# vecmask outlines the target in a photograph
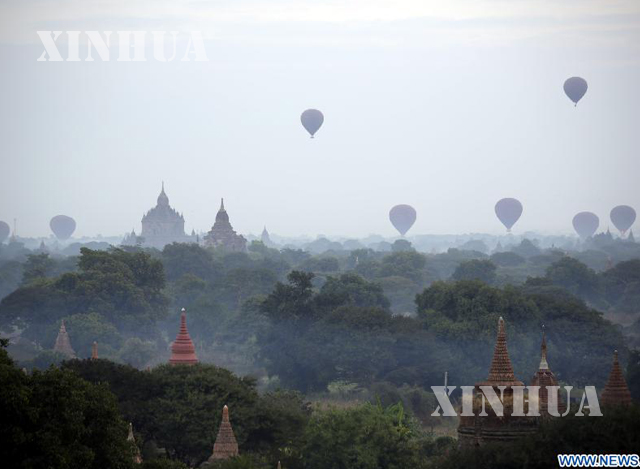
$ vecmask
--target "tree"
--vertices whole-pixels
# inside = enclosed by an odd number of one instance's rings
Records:
[[[127,440],[127,426],[120,416],[115,398],[104,386],[93,385],[83,380],[70,371],[51,368],[44,372],[34,371],[30,376],[21,372],[8,357],[5,350],[0,348],[0,377],[3,383],[0,389],[0,410],[2,414],[0,457],[10,468],[15,464],[25,468],[36,468],[40,467],[57,468],[80,467],[92,469],[113,468],[133,468],[133,448]]]
[[[112,249],[108,251],[93,251],[82,247],[78,264],[80,272],[66,273],[53,279],[41,279],[19,288],[0,302],[0,325],[10,325],[25,328],[23,336],[41,341],[50,326],[66,316],[83,313],[97,313],[120,330],[135,331],[142,335],[148,333],[155,321],[164,317],[167,312],[168,301],[163,292],[165,284],[162,264],[145,252],[126,252],[120,249]]]
[[[550,280],[552,284],[563,287],[572,294],[588,301],[593,301],[597,302],[600,295],[600,285],[596,272],[572,257],[565,256],[547,268],[546,274],[546,278]]]
[[[168,281],[176,281],[188,273],[204,280],[211,281],[216,279],[222,274],[222,267],[219,262],[215,261],[210,252],[196,244],[173,243],[165,246],[162,252],[162,261]]]
[[[526,259],[519,255],[514,252],[510,252],[498,252],[493,254],[490,258],[491,262],[497,266],[504,267],[515,267],[526,263]]]
[[[490,260],[471,260],[462,263],[457,267],[452,277],[455,280],[476,280],[481,281],[490,285],[496,282],[496,267]]]
[[[401,405],[384,409],[379,405],[365,404],[354,408],[340,409],[332,409],[317,412],[312,418],[306,431],[306,444],[304,448],[305,466],[310,469],[344,468],[355,469],[375,469],[379,468],[396,469],[417,468],[426,467],[426,460],[420,452],[419,436],[415,430],[406,425]]]

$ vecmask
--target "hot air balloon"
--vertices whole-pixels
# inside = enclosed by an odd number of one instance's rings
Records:
[[[620,205],[613,208],[610,213],[610,218],[615,227],[620,231],[623,236],[628,229],[632,226],[635,221],[636,217],[636,212],[632,207],[624,205]]]
[[[312,138],[314,138],[314,134],[319,130],[322,125],[324,121],[324,117],[321,111],[314,109],[306,109],[301,115],[301,122],[304,128],[308,131]]]
[[[580,77],[571,77],[565,81],[564,86],[564,90],[566,95],[573,101],[576,107],[579,100],[584,96],[587,91],[588,87],[587,81]]]
[[[578,235],[582,238],[587,238],[593,236],[599,226],[599,220],[598,216],[591,212],[585,212],[581,212],[575,215],[572,221],[573,226]]]
[[[509,233],[512,227],[519,219],[523,211],[523,206],[517,199],[511,198],[505,198],[498,201],[495,206],[495,212],[498,218],[507,229]]]
[[[414,224],[417,216],[414,208],[405,204],[397,205],[392,208],[389,213],[389,218],[391,222],[401,235],[404,236]]]
[[[52,231],[59,240],[65,240],[71,237],[76,227],[76,223],[74,219],[65,215],[57,215],[51,219],[50,223],[50,227]]]
[[[2,221],[0,221],[0,243],[4,242],[9,236],[10,234],[10,227],[6,222]]]

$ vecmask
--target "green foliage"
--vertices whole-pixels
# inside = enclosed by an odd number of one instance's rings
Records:
[[[283,451],[291,445],[298,446],[297,439],[306,423],[308,408],[296,393],[282,393],[268,394],[262,399],[255,390],[255,382],[250,378],[238,378],[228,371],[211,365],[177,366],[164,365],[145,372],[126,366],[114,364],[105,360],[77,360],[65,363],[65,367],[71,369],[88,381],[107,383],[110,389],[118,398],[122,414],[130,421],[145,441],[153,441],[160,447],[164,448],[171,459],[179,460],[191,466],[197,466],[209,458],[221,418],[223,405],[228,405],[235,435],[243,452],[269,453]]]
[[[463,280],[476,280],[481,281],[487,284],[491,284],[495,283],[496,277],[496,267],[490,260],[477,260],[476,259],[468,261],[462,263],[457,267],[452,276],[453,279],[458,281]]]
[[[118,353],[118,359],[124,363],[137,368],[144,368],[157,354],[157,343],[150,341],[144,341],[137,337],[133,337],[126,340],[124,344]]]
[[[7,356],[5,350],[0,349],[0,376],[2,383],[0,390],[0,411],[2,415],[0,459],[9,466],[20,461],[20,468],[63,468],[76,467],[101,469],[106,468],[133,468],[133,449],[127,440],[127,426],[120,416],[115,398],[105,387],[90,384],[69,371],[52,368],[44,372],[35,371],[30,376],[19,371]]]
[[[80,270],[76,273],[67,273],[53,279],[40,279],[18,289],[3,299],[0,305],[0,326],[12,325],[26,328],[23,334],[27,337],[35,338],[42,337],[47,328],[66,316],[84,313],[97,313],[121,330],[138,331],[153,325],[156,321],[166,315],[167,299],[162,292],[164,281],[162,264],[143,252],[128,252],[118,249],[107,251],[93,251],[82,247],[78,265]]]
[[[513,252],[498,252],[491,255],[490,259],[493,264],[497,266],[504,267],[515,267],[526,263],[526,259],[523,257]]]
[[[627,383],[633,399],[637,402],[640,402],[640,350],[633,350],[629,353],[626,374]]]
[[[306,430],[306,444],[304,448],[305,460],[305,467],[311,469],[375,469],[383,467],[390,469],[421,468],[427,464],[420,450],[419,435],[405,425],[401,406],[384,408],[378,405],[365,404],[354,408],[344,409],[333,409],[317,412],[313,416]]]

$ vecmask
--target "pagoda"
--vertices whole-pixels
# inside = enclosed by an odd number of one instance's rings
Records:
[[[223,460],[238,456],[239,452],[237,441],[230,423],[228,406],[226,404],[223,408],[222,419],[215,442],[213,448],[213,453],[207,462],[212,462],[216,460]]]
[[[227,251],[234,252],[246,252],[246,240],[242,235],[238,235],[234,230],[229,220],[229,216],[224,207],[224,199],[221,199],[221,205],[216,217],[215,223],[207,234],[204,239],[205,245],[217,248],[222,248]]]
[[[65,323],[63,319],[61,324],[56,340],[53,350],[58,353],[63,354],[70,358],[76,358],[76,354],[74,350],[71,345],[68,333],[67,334]]]
[[[133,432],[132,423],[129,423],[129,431],[127,439],[133,446],[134,448],[133,460],[135,464],[140,464],[142,463],[142,459],[140,451],[135,441],[135,438]]]
[[[600,404],[603,407],[629,406],[632,401],[630,392],[620,366],[618,358],[618,351],[615,349],[614,354],[613,366],[607,383],[601,395]]]
[[[543,334],[541,348],[541,359],[538,371],[535,372],[530,385],[533,386],[540,386],[538,404],[539,402],[539,412],[542,418],[546,418],[550,417],[548,410],[548,386],[558,386],[558,382],[554,374],[550,369],[547,359],[547,351],[546,336],[543,325]],[[559,398],[557,409],[561,416],[566,410],[566,405],[560,400],[560,394],[558,394]]]
[[[486,443],[509,442],[537,431],[537,420],[532,417],[526,417],[512,416],[513,406],[513,386],[524,386],[523,382],[516,379],[508,352],[504,319],[500,317],[498,323],[498,332],[491,365],[487,380],[475,384],[472,416],[461,416],[458,429],[459,443],[461,447],[479,446]],[[492,410],[488,402],[486,402],[480,386],[491,386],[499,399],[502,393],[498,386],[506,386],[502,395],[503,415],[499,416]],[[488,415],[479,415],[485,408]]]
[[[198,360],[195,352],[195,348],[188,331],[186,323],[186,310],[182,307],[181,314],[181,322],[180,329],[175,340],[172,344],[171,347],[172,354],[169,363],[174,365],[179,364],[183,364],[190,365],[198,363]]]
[[[261,241],[265,246],[269,247],[273,247],[274,243],[271,241],[269,233],[267,230],[266,225],[265,225],[261,234]]]

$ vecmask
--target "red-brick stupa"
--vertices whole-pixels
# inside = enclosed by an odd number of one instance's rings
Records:
[[[186,311],[183,307],[181,315],[181,323],[179,332],[171,347],[172,354],[169,363],[172,364],[185,364],[189,365],[199,363],[195,352],[195,348],[188,331],[186,323]]]
[[[632,401],[630,392],[627,385],[618,360],[618,353],[617,349],[614,353],[614,357],[612,370],[605,388],[601,396],[600,403],[602,407],[629,406]]]

